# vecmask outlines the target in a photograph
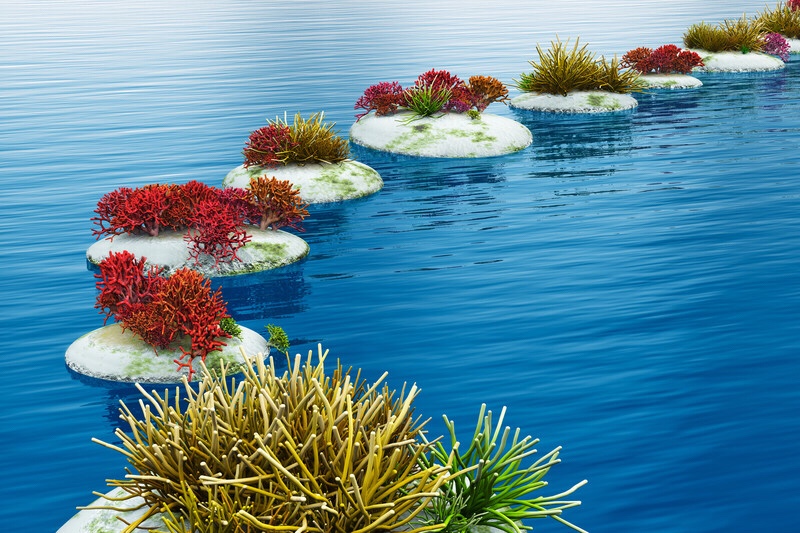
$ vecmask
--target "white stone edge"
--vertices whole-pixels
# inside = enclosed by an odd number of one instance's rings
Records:
[[[188,244],[182,239],[188,232],[163,231],[159,237],[125,234],[105,238],[95,242],[87,249],[86,256],[90,264],[97,265],[112,252],[130,251],[138,258],[145,256],[147,269],[151,266],[161,267],[167,275],[181,268],[189,268],[209,277],[219,277],[250,273],[273,269],[293,263],[302,259],[309,253],[308,243],[296,235],[280,230],[263,230],[250,226],[245,229],[252,239],[236,252],[240,259],[229,262],[221,262],[215,266],[213,257],[203,256],[199,265],[189,256]],[[289,248],[286,253],[275,258],[268,256],[265,250],[258,247],[263,245],[285,245]]]
[[[74,371],[83,375],[102,380],[130,383],[179,383],[188,372],[187,368],[179,370],[174,360],[181,356],[181,349],[159,349],[158,351],[128,330],[123,333],[120,323],[112,323],[96,329],[79,337],[66,349],[65,358],[67,366]],[[217,370],[220,362],[224,360],[229,365],[240,365],[245,363],[242,349],[248,357],[267,356],[269,349],[268,342],[262,335],[248,328],[241,326],[240,338],[220,339],[227,344],[206,357],[206,364],[210,370]],[[193,369],[199,372],[199,366],[196,360]],[[125,341],[116,344],[116,338]],[[112,339],[103,338],[110,334]]]
[[[520,109],[553,113],[578,114],[591,114],[608,113],[628,111],[638,106],[638,102],[632,95],[605,91],[572,91],[565,96],[546,93],[538,93],[530,92],[520,94],[510,100],[509,106]],[[618,107],[611,107],[591,104],[588,100],[592,97],[600,97],[604,99],[610,97],[618,103]]]
[[[242,164],[228,172],[222,183],[223,188],[232,187],[247,188],[251,177],[267,176],[290,181],[300,194],[303,201],[311,204],[335,202],[360,198],[376,193],[383,187],[384,183],[379,173],[367,165],[355,160],[349,159],[336,163],[309,163],[305,164],[291,163],[273,168],[254,166],[247,168]],[[346,181],[348,185],[338,187],[326,181],[333,174],[341,180]]]

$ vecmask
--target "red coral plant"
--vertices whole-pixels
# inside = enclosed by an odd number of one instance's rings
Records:
[[[309,214],[298,193],[289,182],[263,176],[252,181],[250,191],[239,188],[216,189],[193,180],[183,185],[148,185],[138,189],[121,188],[104,195],[98,204],[93,221],[99,227],[92,231],[96,237],[126,234],[157,236],[162,229],[185,231],[191,257],[199,264],[203,256],[213,257],[215,268],[221,263],[238,259],[236,252],[252,238],[246,231],[247,224],[259,225],[262,229],[286,226],[301,230],[300,222]]]
[[[183,368],[188,369],[188,379],[192,380],[194,359],[198,357],[204,361],[209,353],[218,350],[227,343],[220,339],[232,338],[220,325],[221,319],[229,317],[220,290],[212,292],[210,281],[191,269],[180,269],[168,278],[162,278],[160,269],[154,268],[145,271],[145,258],[137,260],[131,252],[112,253],[100,263],[100,273],[94,276],[98,279],[96,286],[99,291],[96,306],[105,317],[105,322],[112,316],[123,328],[131,331],[157,351],[188,338],[189,349],[180,344],[181,356],[175,360],[179,371]]]
[[[431,69],[418,77],[413,86],[405,89],[397,82],[382,82],[368,87],[354,105],[354,109],[361,109],[365,111],[356,115],[358,120],[372,111],[378,116],[394,114],[402,109],[412,108],[415,96],[423,91],[435,98],[444,95],[441,110],[447,112],[464,113],[472,109],[482,112],[492,102],[506,102],[509,91],[498,79],[488,76],[472,76],[467,84],[458,77],[445,70]]]
[[[279,180],[275,177],[269,178],[262,176],[258,178],[251,178],[246,194],[247,201],[254,207],[257,214],[250,219],[254,221],[257,220],[261,230],[266,230],[269,226],[274,230],[284,226],[288,226],[303,232],[300,222],[308,215],[307,203],[303,203],[298,191],[294,189],[289,181]]]
[[[685,74],[690,74],[694,67],[704,66],[701,58],[697,53],[687,50],[681,50],[677,45],[668,44],[659,47],[654,50],[646,47],[640,47],[629,51],[622,56],[621,65],[644,74],[668,74],[672,73]]]

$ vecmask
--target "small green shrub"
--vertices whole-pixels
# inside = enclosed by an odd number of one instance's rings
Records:
[[[757,19],[762,25],[764,31],[779,33],[786,37],[796,39],[800,38],[800,9],[793,9],[789,5],[780,3],[773,10],[765,6],[765,10],[757,15]]]
[[[585,484],[585,479],[566,491],[550,496],[535,496],[536,491],[548,485],[543,479],[551,467],[559,462],[557,448],[539,458],[526,467],[521,462],[533,456],[537,451],[534,447],[539,441],[528,436],[521,438],[519,427],[511,437],[509,426],[502,428],[505,407],[494,427],[491,411],[486,412],[484,403],[481,408],[474,434],[466,451],[460,452],[453,422],[444,417],[450,436],[451,451],[447,451],[440,441],[435,442],[429,457],[422,457],[420,467],[425,468],[449,464],[450,480],[440,488],[440,493],[421,514],[420,521],[427,526],[444,523],[446,527],[435,530],[444,533],[461,533],[474,526],[488,526],[515,533],[531,527],[520,525],[521,520],[550,517],[579,532],[587,533],[561,517],[562,510],[579,505],[581,501],[568,501],[562,500]]]
[[[233,318],[229,317],[224,317],[220,319],[220,325],[221,329],[227,333],[232,337],[241,338],[242,331],[240,326],[236,322]]]
[[[568,48],[569,40],[563,42],[558,39],[544,52],[538,43],[536,47],[539,57],[539,62],[529,61],[534,70],[530,73],[523,73],[515,84],[521,91],[566,95],[573,91],[584,91],[601,90],[620,93],[628,93],[643,90],[643,85],[638,79],[638,73],[625,70],[620,71],[620,65],[615,57],[610,63],[603,58],[598,61],[593,54],[586,49],[586,45],[580,46],[578,38],[572,48]]]
[[[265,327],[269,334],[268,344],[283,353],[289,354],[288,353],[290,346],[288,337],[284,330],[279,326],[269,324]]]
[[[687,48],[706,50],[710,52],[735,51],[760,51],[762,45],[761,36],[764,31],[763,23],[758,20],[748,19],[744,14],[740,19],[732,20],[726,19],[717,26],[713,26],[703,22],[691,25],[683,36],[684,44]]]

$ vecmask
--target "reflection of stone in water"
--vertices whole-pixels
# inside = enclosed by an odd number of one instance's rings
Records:
[[[535,160],[550,162],[558,160],[568,160],[615,155],[629,151],[632,146],[631,128],[633,113],[628,112],[600,115],[569,115],[513,110],[517,119],[533,131],[534,137],[532,154]]]
[[[688,115],[687,111],[694,109],[709,95],[703,93],[703,88],[694,90],[656,91],[644,93],[636,96],[640,104],[633,120],[638,124],[656,118],[659,124],[684,124]]]
[[[301,313],[308,307],[304,300],[311,288],[306,284],[303,273],[303,261],[277,269],[263,272],[231,277],[214,279],[215,285],[221,287],[224,300],[226,301],[229,313],[236,321],[255,320],[272,320]]]

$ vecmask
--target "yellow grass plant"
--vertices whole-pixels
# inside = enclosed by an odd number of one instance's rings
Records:
[[[744,53],[760,51],[762,44],[761,36],[764,32],[764,26],[760,20],[750,19],[744,15],[739,19],[734,20],[726,19],[715,27],[704,22],[692,25],[688,28],[683,37],[684,44],[687,48],[705,50],[710,52],[739,51]]]
[[[796,39],[800,38],[800,9],[793,9],[785,3],[779,3],[774,9],[767,7],[757,15],[757,19],[762,25],[765,32],[776,32],[786,37]]]
[[[564,42],[557,38],[545,52],[537,43],[538,62],[530,61],[533,71],[521,74],[520,79],[515,81],[516,85],[521,91],[565,95],[573,91],[583,91],[602,90],[621,93],[628,93],[641,90],[642,86],[638,81],[638,73],[619,72],[618,60],[608,63],[602,58],[598,61],[593,53],[587,50],[587,45],[581,46],[578,38],[570,49],[568,40]]]
[[[95,441],[124,455],[132,466],[124,479],[108,481],[111,486],[123,488],[129,498],[142,497],[147,512],[124,530],[131,533],[147,518],[160,513],[169,533],[271,532],[354,533],[400,530],[419,533],[442,526],[413,526],[413,521],[447,481],[452,463],[419,465],[431,445],[420,437],[424,423],[414,416],[412,403],[419,392],[415,384],[398,392],[387,387],[385,374],[372,384],[337,363],[331,373],[326,372],[327,353],[320,345],[317,357],[296,355],[282,374],[276,373],[274,360],[248,359],[241,379],[212,375],[203,366],[199,383],[190,385],[185,381],[173,394],[149,392],[137,385],[145,400],[139,402],[139,416],[123,403],[120,412],[130,431],[116,430],[121,446]]]

